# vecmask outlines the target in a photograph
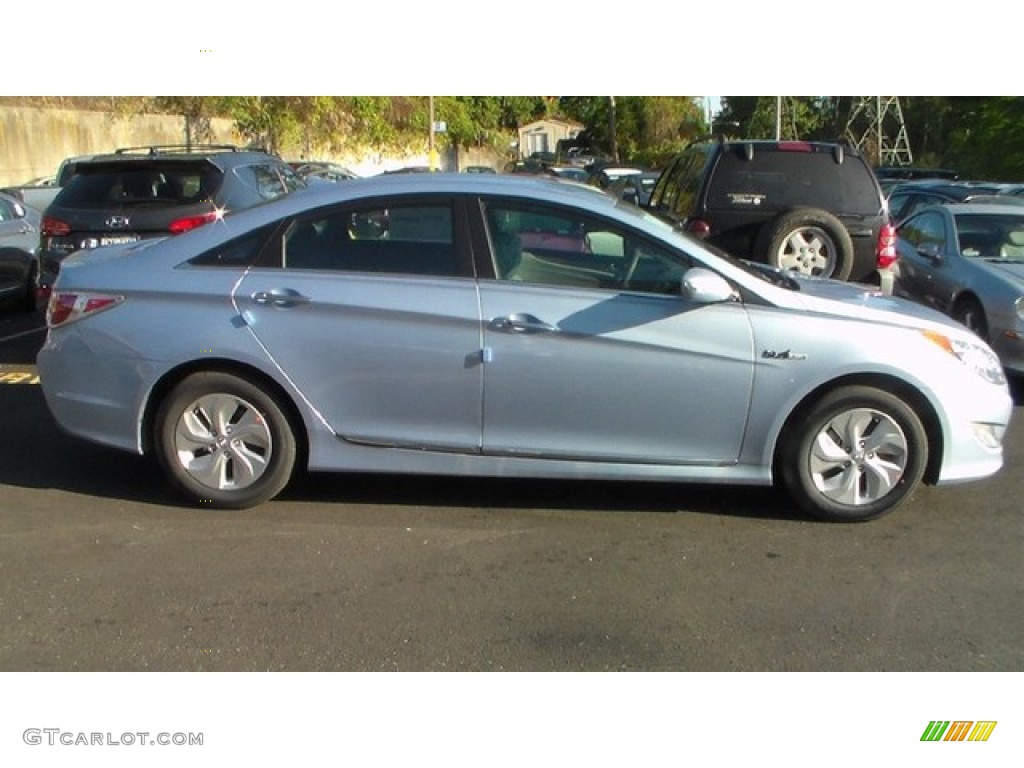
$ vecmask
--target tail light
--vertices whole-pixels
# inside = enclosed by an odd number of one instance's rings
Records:
[[[183,217],[172,221],[169,227],[170,234],[180,234],[221,218],[221,214],[217,211],[213,211],[208,213],[196,216]]]
[[[116,306],[124,300],[123,296],[93,293],[82,293],[54,291],[50,295],[46,317],[48,326],[52,328],[76,321],[88,316]]]
[[[692,219],[686,222],[685,229],[692,234],[700,238],[705,238],[710,235],[711,229],[709,223],[701,219]]]
[[[880,229],[877,248],[877,256],[876,265],[878,269],[886,269],[896,262],[899,258],[896,246],[896,228],[890,223],[886,223]]]
[[[42,236],[50,237],[57,236],[67,236],[71,231],[70,225],[65,222],[50,216],[43,216],[40,227]]]

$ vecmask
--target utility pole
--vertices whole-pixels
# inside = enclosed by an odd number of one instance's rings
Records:
[[[437,168],[437,160],[435,148],[435,123],[434,100],[434,96],[429,96],[429,133],[428,148],[429,168],[433,173]]]
[[[617,141],[617,127],[616,102],[614,96],[609,96],[609,111],[610,117],[609,121],[610,127],[610,139],[612,159],[616,162],[619,162],[619,155]]]

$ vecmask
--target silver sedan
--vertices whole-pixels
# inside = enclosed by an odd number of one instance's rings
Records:
[[[0,299],[12,299],[18,308],[29,311],[36,309],[38,273],[38,257],[40,214],[9,195],[0,193]]]
[[[386,175],[311,188],[174,237],[80,253],[67,259],[48,307],[49,334],[37,360],[46,401],[63,428],[84,438],[156,458],[175,488],[201,507],[240,508],[264,502],[281,493],[296,470],[781,485],[810,515],[831,521],[876,519],[907,498],[920,483],[952,483],[990,476],[1003,465],[1002,440],[1013,407],[1000,363],[985,342],[939,313],[862,286],[796,276],[737,261],[596,189],[538,177],[471,174]]]
[[[899,254],[894,280],[893,293],[931,306],[961,322],[992,346],[1007,371],[1024,376],[1024,208],[1015,205],[988,203],[970,203],[933,206],[923,209],[900,225],[897,247]]]

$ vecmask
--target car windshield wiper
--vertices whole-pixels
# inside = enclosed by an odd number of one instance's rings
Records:
[[[796,291],[800,291],[800,285],[788,272],[762,263],[746,260],[739,260],[742,264],[750,269],[750,271],[771,284],[791,290]]]

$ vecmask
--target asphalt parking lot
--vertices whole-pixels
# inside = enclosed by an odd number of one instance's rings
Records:
[[[1024,540],[1020,500],[1024,495],[1024,410],[1020,393],[1006,446],[1006,466],[995,478],[962,486],[921,489],[910,502],[881,520],[861,525],[834,525],[805,521],[783,498],[763,489],[364,476],[303,477],[280,498],[254,510],[227,513],[184,507],[169,492],[159,472],[144,461],[62,435],[46,411],[32,362],[43,337],[39,319],[0,309],[0,408],[4,421],[0,467],[0,670],[67,670],[327,670],[1020,671],[1024,668]]]

